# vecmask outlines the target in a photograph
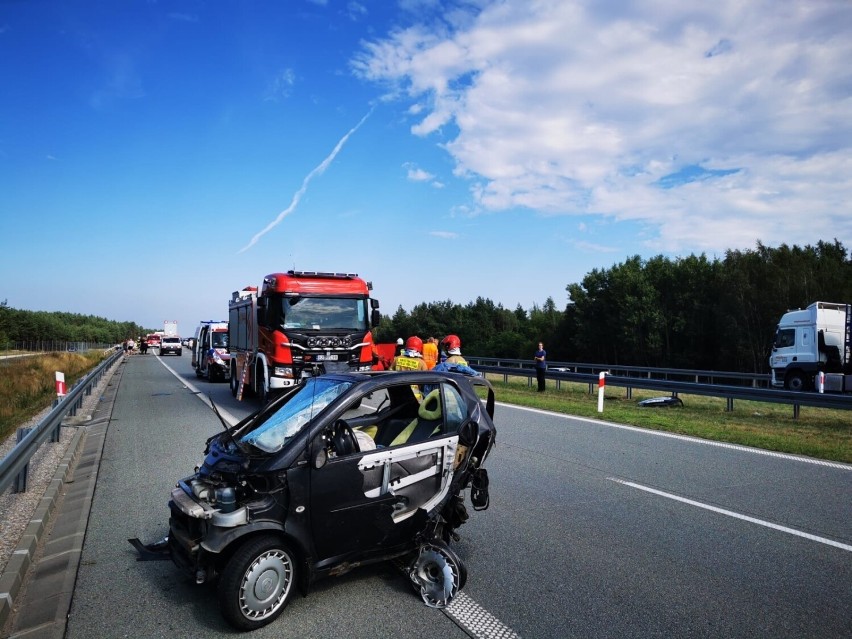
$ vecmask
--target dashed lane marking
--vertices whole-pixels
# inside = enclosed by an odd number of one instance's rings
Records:
[[[845,544],[828,538],[822,537],[760,519],[693,500],[628,481],[610,477],[608,480],[633,488],[700,508],[713,512],[762,526],[838,548],[843,550],[852,552],[852,545]]]

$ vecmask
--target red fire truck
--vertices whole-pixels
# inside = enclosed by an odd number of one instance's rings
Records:
[[[370,298],[371,285],[354,274],[290,271],[266,275],[259,293],[257,287],[248,287],[233,293],[229,306],[230,387],[234,396],[241,399],[244,390],[249,389],[264,402],[269,398],[269,394],[298,384],[305,378],[335,371],[370,370],[373,362],[371,326],[377,325],[380,317],[378,300]]]

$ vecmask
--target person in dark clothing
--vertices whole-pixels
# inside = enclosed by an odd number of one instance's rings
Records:
[[[543,343],[539,342],[537,350],[534,357],[538,384],[538,392],[545,392],[545,375],[547,367],[546,360],[546,351],[544,350]]]

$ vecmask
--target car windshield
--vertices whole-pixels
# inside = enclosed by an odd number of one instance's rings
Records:
[[[249,444],[269,453],[277,452],[308,423],[337,397],[345,392],[351,387],[353,383],[324,377],[314,377],[307,380],[299,391],[294,395],[277,411],[268,416],[262,424],[241,438],[241,442]]]
[[[212,344],[214,348],[228,348],[228,332],[221,332],[217,331],[212,333]]]

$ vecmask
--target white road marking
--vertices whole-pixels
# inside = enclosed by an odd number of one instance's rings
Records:
[[[580,421],[592,424],[630,431],[647,435],[686,441],[699,444],[789,460],[838,469],[852,471],[852,465],[767,450],[734,444],[703,439],[696,437],[620,424],[589,418],[498,402],[497,405],[561,418]]]
[[[621,479],[610,477],[608,480],[633,488],[710,511],[793,535],[852,552],[852,545],[846,544],[767,521],[693,500]]]
[[[210,398],[204,395],[203,392],[179,374],[160,357],[160,363],[168,370],[183,384],[204,403],[212,409],[212,404]],[[232,426],[241,420],[222,407],[216,406],[217,409],[224,419]]]

